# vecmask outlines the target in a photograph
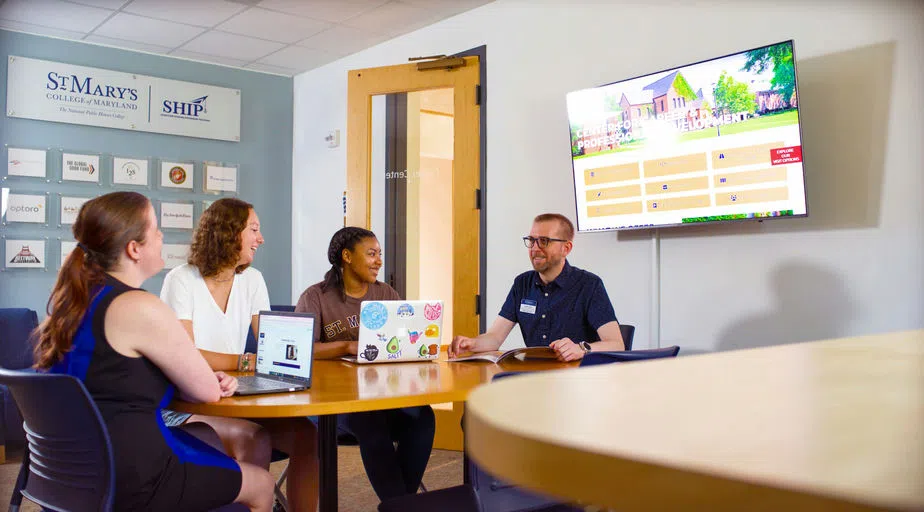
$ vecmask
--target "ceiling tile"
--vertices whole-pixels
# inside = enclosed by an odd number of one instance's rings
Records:
[[[392,35],[403,34],[439,20],[440,16],[432,11],[400,2],[391,2],[349,20],[343,24],[355,28]]]
[[[388,0],[313,0],[309,1],[303,0],[263,0],[259,3],[260,7],[290,14],[312,18],[324,21],[337,23],[356,16],[385,4]]]
[[[252,63],[245,66],[245,69],[249,69],[288,76],[294,76],[298,71],[293,69],[282,67],[274,66],[266,64],[256,63]]]
[[[0,28],[5,29],[36,34],[63,38],[68,39],[81,40],[86,34],[78,32],[47,27],[15,21],[0,19]]]
[[[70,31],[87,33],[111,15],[113,11],[55,0],[8,0],[0,3],[0,19],[15,21]]]
[[[284,44],[240,35],[221,32],[212,30],[206,33],[184,45],[181,49],[209,55],[213,55],[248,61],[252,61],[265,56],[284,47]]]
[[[94,34],[114,38],[174,48],[183,44],[204,31],[202,28],[166,21],[158,20],[119,12],[94,31]]]
[[[254,8],[240,13],[216,27],[217,30],[245,35],[286,43],[294,43],[330,27],[329,23],[264,9]]]
[[[333,54],[319,50],[295,46],[289,46],[279,51],[260,59],[259,63],[294,69],[300,72],[305,70],[314,68],[338,59],[338,55]]]
[[[138,50],[147,52],[164,54],[170,51],[171,47],[156,45],[101,36],[96,34],[91,34],[84,38],[84,41],[120,48],[131,50]]]
[[[117,10],[130,1],[131,0],[64,0],[73,3],[82,4],[86,5],[115,10]]]
[[[220,64],[237,67],[242,67],[249,62],[248,61],[218,56],[204,54],[181,49],[178,49],[171,52],[168,56],[175,57],[181,57],[204,62]]]
[[[360,29],[338,25],[330,29],[296,43],[300,46],[323,50],[337,55],[345,56],[376,45],[391,38],[391,36],[373,33]]]
[[[122,10],[123,11],[160,19],[197,26],[212,27],[224,21],[247,8],[247,6],[223,0],[134,0]]]

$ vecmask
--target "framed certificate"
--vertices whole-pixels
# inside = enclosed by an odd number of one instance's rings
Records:
[[[238,167],[207,162],[204,167],[203,192],[207,193],[220,194],[236,195],[238,191]]]
[[[100,156],[97,154],[85,154],[64,152],[62,155],[62,168],[61,181],[74,181],[100,184]]]
[[[47,179],[47,163],[46,159],[47,151],[44,149],[34,149],[19,147],[6,146],[6,171],[5,180],[9,177],[15,177]]]
[[[47,226],[48,220],[48,193],[40,192],[13,191],[9,188],[1,188],[0,193],[0,217],[3,225],[14,223],[26,223]]]
[[[122,185],[144,187],[149,187],[149,160],[145,158],[139,158],[119,157],[113,157],[112,182],[113,185]]]
[[[190,244],[163,244],[162,249],[162,257],[165,263],[164,270],[168,270],[186,263],[190,249]]]
[[[161,170],[160,175],[160,187],[163,188],[193,191],[194,187],[194,163],[188,162],[161,161],[160,166]]]
[[[161,229],[169,229],[192,230],[194,227],[194,202],[172,202],[162,201],[160,204],[160,225]]]
[[[75,224],[79,212],[84,203],[92,199],[92,197],[74,196],[59,194],[60,198],[59,220],[58,227],[62,227]]]
[[[4,249],[3,262],[4,260],[3,270],[26,269],[38,269],[47,270],[46,239],[38,238],[4,238],[3,243]]]

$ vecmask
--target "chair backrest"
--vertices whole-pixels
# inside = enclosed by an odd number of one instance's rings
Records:
[[[30,337],[33,331],[38,325],[37,313],[33,310],[25,308],[0,308],[0,367],[11,369],[21,369],[31,367],[34,360]]]
[[[69,375],[15,371],[0,369],[0,384],[8,386],[21,411],[27,436],[29,457],[22,462],[29,465],[28,479],[22,495],[46,508],[78,512],[89,511],[107,511],[112,509],[115,477],[111,442],[103,420],[94,402],[80,381]]]
[[[271,310],[274,311],[290,312],[294,312],[296,306],[292,305],[271,305]]]
[[[627,362],[651,359],[675,357],[679,352],[680,346],[671,346],[662,348],[630,351],[598,352],[590,352],[585,354],[580,364],[581,367],[603,364]]]
[[[620,329],[621,333],[625,346],[625,350],[632,350],[633,338],[634,340],[635,327],[634,325],[626,324],[619,324]]]

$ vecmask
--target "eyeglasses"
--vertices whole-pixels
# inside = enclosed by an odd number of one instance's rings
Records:
[[[551,242],[568,242],[568,240],[554,238],[544,237],[546,236],[538,237],[525,236],[521,239],[523,239],[524,245],[528,248],[532,248],[534,244],[538,243],[539,247],[543,249],[547,248]]]

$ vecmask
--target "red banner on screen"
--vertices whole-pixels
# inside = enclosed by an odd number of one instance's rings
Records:
[[[772,165],[783,165],[793,163],[802,162],[802,154],[801,145],[799,146],[795,146],[773,149],[770,151],[771,155],[771,161]]]

